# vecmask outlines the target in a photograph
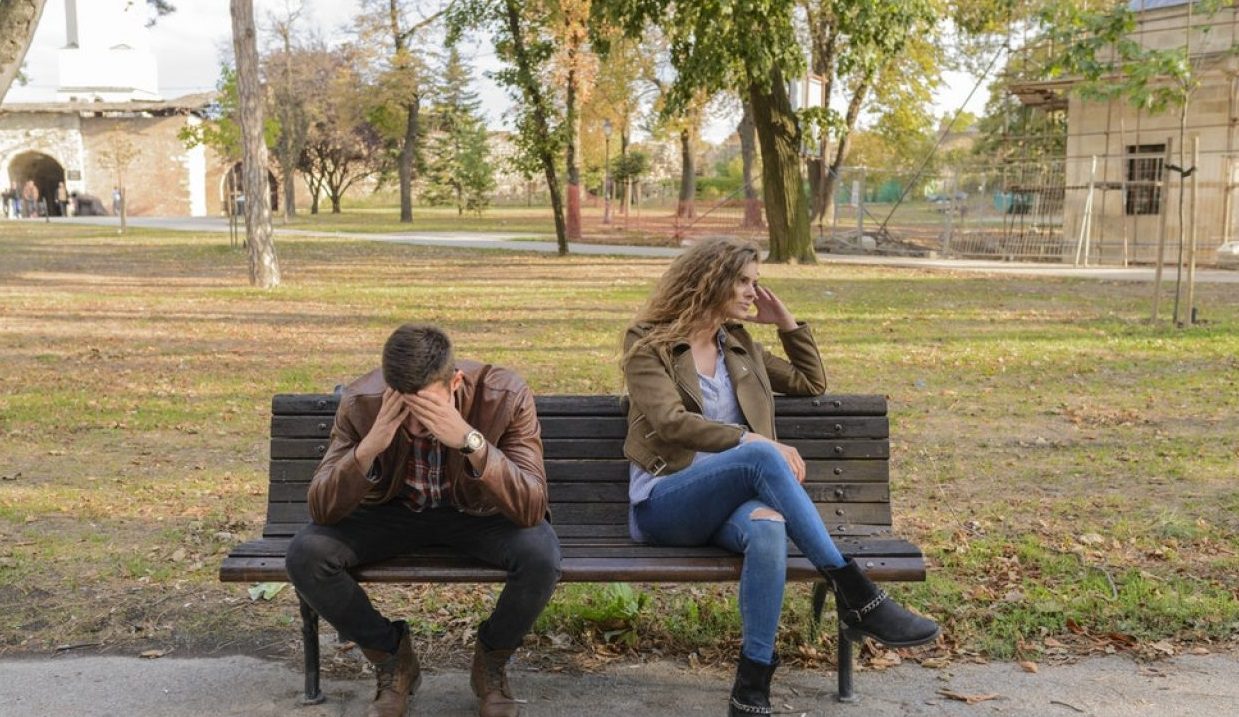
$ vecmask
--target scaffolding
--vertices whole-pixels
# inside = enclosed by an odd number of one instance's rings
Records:
[[[1042,80],[1045,61],[1062,53],[1048,40],[1028,38],[1036,29],[1025,28],[1023,42],[1008,59],[1003,134],[995,159],[1002,168],[1001,187],[995,196],[1005,203],[1006,217],[1002,227],[982,226],[950,232],[943,246],[958,255],[1012,259],[1117,264],[1175,261],[1185,253],[1188,234],[1202,229],[1197,260],[1208,263],[1219,245],[1237,238],[1235,206],[1239,172],[1239,15],[1233,2],[1209,17],[1200,15],[1187,0],[1134,0],[1128,7],[1138,13],[1138,24],[1129,37],[1144,48],[1184,48],[1200,81],[1183,111],[1187,130],[1183,131],[1177,107],[1161,114],[1130,106],[1124,99],[1089,101],[1070,94],[1074,83],[1071,79]],[[1188,156],[1193,141],[1201,147],[1195,161]],[[1190,218],[1180,209],[1191,202],[1196,208]]]

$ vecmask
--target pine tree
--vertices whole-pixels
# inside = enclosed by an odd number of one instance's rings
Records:
[[[451,47],[441,72],[442,80],[437,88],[432,113],[434,130],[428,148],[430,157],[426,175],[426,185],[422,193],[423,198],[432,205],[455,205],[461,215],[466,209],[480,214],[489,203],[489,196],[496,185],[489,157],[486,128],[480,113],[480,103],[476,94],[470,90],[471,78],[469,69],[462,63],[458,49]]]

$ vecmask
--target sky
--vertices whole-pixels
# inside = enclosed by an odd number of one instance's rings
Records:
[[[177,11],[164,17],[150,30],[147,41],[157,61],[160,94],[166,99],[213,89],[218,78],[221,58],[231,54],[231,27],[228,2],[224,0],[172,0]],[[54,100],[57,81],[57,53],[66,43],[64,0],[47,0],[43,16],[26,59],[25,72],[30,81],[25,87],[14,84],[4,102],[33,102]],[[512,129],[504,125],[510,105],[506,92],[484,74],[499,68],[499,63],[488,40],[476,40],[462,48],[462,55],[475,65],[475,84],[489,128]],[[357,0],[301,0],[306,26],[314,28],[328,38],[346,36],[359,6]],[[960,73],[947,74],[935,100],[937,114],[953,112],[964,102],[976,79]],[[254,0],[259,26],[259,45],[272,38],[267,19],[272,13],[283,15],[287,3],[295,7],[299,0]],[[736,118],[723,117],[711,120],[702,134],[707,141],[719,142],[734,130]],[[983,86],[968,105],[967,110],[979,115],[983,109],[987,94]],[[136,9],[145,13],[145,2],[135,0]],[[100,28],[80,28],[83,34]],[[78,0],[79,4],[100,0]]]

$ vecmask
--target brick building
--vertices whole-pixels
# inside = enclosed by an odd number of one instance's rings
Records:
[[[63,181],[69,193],[96,197],[104,211],[111,214],[113,189],[120,182],[112,157],[122,152],[131,156],[123,173],[129,215],[201,216],[222,214],[238,171],[206,147],[187,148],[179,135],[184,129],[201,123],[215,98],[212,92],[165,100],[158,95],[156,61],[149,47],[144,17],[130,0],[66,0],[66,44],[59,52],[59,75],[55,101],[0,104],[0,186],[19,188],[33,180],[51,215],[60,213],[54,201],[59,183]],[[281,195],[272,176],[272,208],[278,212]],[[299,196],[305,193],[299,182]]]

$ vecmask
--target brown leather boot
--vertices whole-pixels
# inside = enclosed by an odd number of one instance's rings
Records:
[[[474,693],[478,699],[480,717],[517,717],[519,713],[519,702],[513,697],[506,672],[506,666],[515,650],[487,650],[480,641],[476,643],[472,664],[470,683]]]
[[[362,649],[363,653],[374,666],[377,683],[376,694],[368,712],[368,717],[405,717],[409,704],[421,681],[421,673],[418,661],[411,644],[411,639],[407,625],[403,620],[395,623],[402,634],[396,653],[392,654],[380,650]]]

